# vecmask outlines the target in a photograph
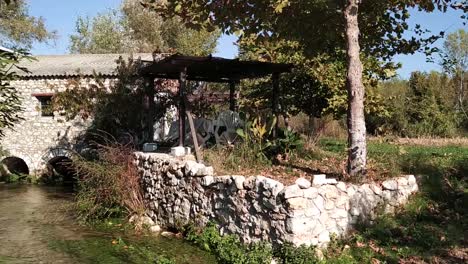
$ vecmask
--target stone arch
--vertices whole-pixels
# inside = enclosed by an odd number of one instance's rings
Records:
[[[59,178],[64,181],[73,181],[74,176],[74,172],[72,164],[72,159],[75,154],[73,150],[65,148],[58,147],[49,149],[41,156],[41,162],[44,169],[42,175],[44,182],[52,181],[50,182],[56,182],[58,177]]]
[[[73,162],[71,158],[66,156],[56,156],[48,161],[46,167],[47,165],[47,175],[50,177],[55,177],[59,176],[63,182],[73,182],[75,179],[76,172],[73,166]]]
[[[72,150],[67,148],[57,147],[55,148],[50,148],[43,154],[41,159],[44,164],[48,164],[51,160],[57,157],[65,157],[69,159],[72,159],[75,154],[76,153]]]
[[[1,175],[13,173],[16,174],[27,174],[27,176],[30,172],[29,166],[27,164],[23,159],[15,156],[11,156],[4,158],[1,162]]]

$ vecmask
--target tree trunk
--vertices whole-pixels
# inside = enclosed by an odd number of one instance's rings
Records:
[[[347,3],[344,14],[346,23],[347,61],[347,80],[346,84],[348,93],[348,110],[347,114],[348,136],[348,158],[347,171],[352,176],[363,176],[366,172],[367,151],[366,142],[366,131],[364,111],[364,98],[365,90],[362,81],[362,74],[363,68],[360,58],[358,15],[358,9],[360,0],[347,0]]]

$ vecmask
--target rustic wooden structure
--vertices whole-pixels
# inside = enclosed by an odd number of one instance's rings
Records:
[[[228,83],[230,88],[229,95],[229,100],[230,110],[236,111],[237,105],[236,85],[243,79],[258,78],[271,75],[273,84],[271,97],[273,112],[277,118],[279,114],[279,80],[280,74],[291,70],[292,65],[255,61],[243,61],[236,59],[230,59],[208,56],[204,57],[190,56],[185,56],[176,54],[157,61],[146,61],[144,66],[140,69],[140,73],[147,81],[147,106],[150,114],[154,108],[154,100],[155,92],[153,83],[156,78],[167,79],[175,79],[179,80],[179,95],[180,97],[178,110],[179,134],[179,146],[184,146],[184,133],[186,125],[185,122],[187,116],[188,119],[198,161],[200,158],[198,152],[198,146],[191,113],[187,102],[186,81],[198,81]],[[151,127],[149,133],[153,133],[152,128],[153,120],[153,116],[148,116],[148,126]]]

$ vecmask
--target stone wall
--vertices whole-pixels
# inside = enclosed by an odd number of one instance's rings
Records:
[[[135,163],[141,176],[144,189],[144,195],[149,207],[148,215],[157,224],[165,228],[178,227],[188,224],[204,225],[209,222],[217,223],[222,234],[236,234],[246,243],[259,240],[277,243],[288,241],[298,245],[302,244],[324,246],[330,241],[331,234],[344,235],[359,221],[371,221],[380,208],[387,212],[392,212],[394,208],[406,202],[410,194],[416,192],[418,188],[415,177],[411,175],[385,181],[381,185],[373,184],[356,185],[322,178],[319,174],[312,183],[304,178],[298,179],[294,185],[286,186],[275,180],[261,176],[244,177],[235,175],[221,176],[213,176],[213,168],[190,160],[181,160],[165,154],[147,153],[137,152],[135,156]]]
[[[52,94],[56,92],[65,90],[70,82],[70,78],[28,78],[11,82],[12,86],[16,88],[22,101],[23,110],[19,115],[24,119],[19,122],[11,129],[5,130],[5,134],[0,143],[3,149],[8,151],[9,155],[23,159],[28,166],[31,172],[42,170],[48,161],[56,156],[70,156],[70,150],[75,147],[77,136],[88,128],[89,122],[79,119],[67,121],[64,116],[54,112],[54,116],[41,116],[40,101],[35,95],[40,94]],[[87,85],[93,81],[83,80],[83,85]],[[105,83],[109,84],[114,80],[106,79]]]

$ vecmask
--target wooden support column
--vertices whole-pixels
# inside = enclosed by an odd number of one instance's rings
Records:
[[[180,96],[178,113],[179,123],[179,146],[184,146],[185,142],[185,133],[186,103],[185,105],[186,99],[186,93],[185,89],[186,83],[186,68],[185,68],[180,72],[179,79],[179,98]]]
[[[145,118],[146,130],[146,136],[147,138],[146,142],[150,143],[154,141],[154,115],[156,107],[155,100],[154,78],[147,76],[149,77],[145,77],[145,85],[144,108],[145,112],[144,114]]]
[[[196,161],[200,163],[202,162],[202,158],[199,149],[198,140],[194,124],[192,115],[190,109],[187,109],[186,113],[190,128],[192,140],[194,145],[194,149],[196,160]]]
[[[277,136],[279,124],[279,97],[279,73],[276,72],[272,74],[272,111],[274,115],[276,120],[275,125],[273,131],[273,137],[276,138]]]
[[[235,90],[236,86],[236,82],[235,81],[231,81],[229,84],[230,88],[229,101],[229,109],[232,111],[236,111],[236,106],[237,100]]]

